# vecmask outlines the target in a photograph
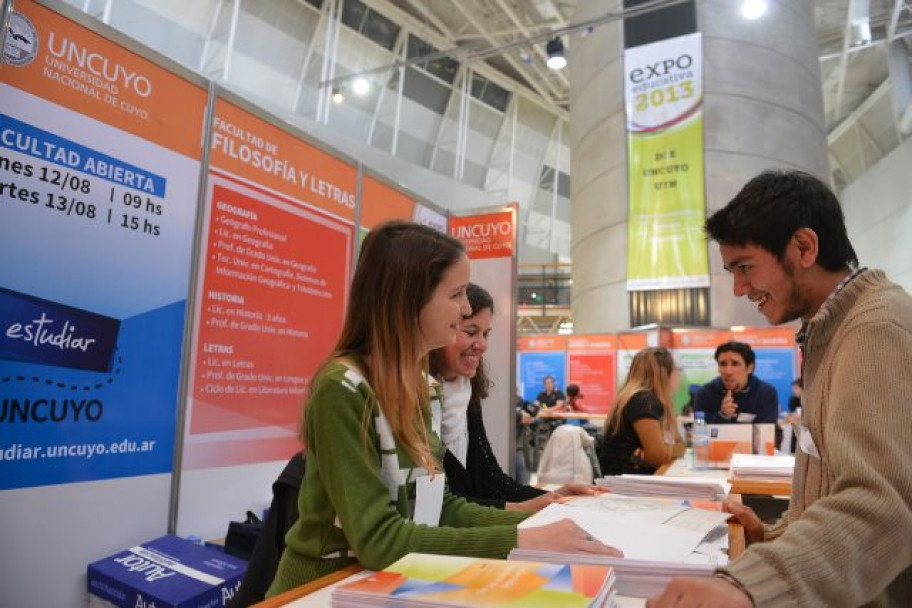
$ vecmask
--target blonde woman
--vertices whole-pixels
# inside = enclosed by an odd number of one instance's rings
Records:
[[[627,379],[618,394],[598,446],[600,464],[603,475],[616,475],[629,473],[652,474],[658,467],[684,454],[685,448],[678,432],[672,405],[672,395],[680,379],[680,374],[669,351],[665,347],[643,349],[633,359]]]

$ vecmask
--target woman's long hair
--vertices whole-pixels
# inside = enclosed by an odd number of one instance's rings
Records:
[[[430,300],[444,273],[464,255],[464,248],[459,241],[432,228],[408,222],[392,221],[377,227],[364,239],[352,283],[348,305],[341,334],[330,357],[322,367],[341,359],[360,365],[395,438],[417,465],[432,471],[438,469],[422,420],[429,401],[427,377],[427,356],[419,351],[420,336],[419,317],[421,310]],[[299,433],[306,444],[306,430],[302,420]]]
[[[670,352],[665,347],[651,347],[642,350],[636,354],[633,360],[626,380],[616,398],[612,412],[605,425],[605,434],[617,434],[621,429],[624,409],[635,394],[644,391],[652,392],[663,405],[665,412],[663,419],[663,424],[666,430],[673,432],[674,428],[674,420],[670,378],[674,368],[674,361]]]
[[[462,317],[465,321],[486,310],[490,310],[493,317],[494,311],[494,301],[489,292],[477,284],[469,283],[466,290],[466,295],[472,311],[470,315]],[[471,392],[471,402],[479,402],[488,396],[489,390],[493,384],[487,372],[487,364],[483,356],[479,362],[475,376],[470,380]],[[439,380],[443,381],[442,376],[443,372],[444,360],[443,354],[444,348],[436,349],[430,353],[429,360],[430,373]]]

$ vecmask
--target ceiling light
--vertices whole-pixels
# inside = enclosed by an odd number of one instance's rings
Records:
[[[749,20],[754,20],[763,16],[766,12],[768,7],[767,4],[767,0],[743,0],[741,7],[741,13],[743,18]]]
[[[332,95],[332,99],[334,103],[338,104],[344,102],[344,96],[340,89],[333,89]]]
[[[359,95],[363,95],[367,94],[370,90],[371,86],[369,82],[366,78],[362,77],[358,77],[353,81],[352,85],[352,89],[355,94]]]
[[[546,46],[546,50],[548,57],[546,63],[549,68],[553,70],[558,70],[562,69],[568,64],[564,54],[564,46],[562,41],[558,36],[548,41]]]

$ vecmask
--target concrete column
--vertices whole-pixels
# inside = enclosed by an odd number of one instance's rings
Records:
[[[704,131],[707,212],[722,208],[747,180],[766,168],[800,168],[828,181],[829,173],[821,85],[811,0],[770,0],[767,12],[759,20],[747,21],[740,15],[740,3],[732,0],[697,0],[698,29],[703,33]],[[571,89],[570,124],[573,285],[572,310],[576,333],[617,331],[629,327],[629,303],[626,288],[627,217],[626,150],[623,84],[623,23],[604,24],[585,37],[575,36],[570,46],[569,69]],[[722,268],[717,245],[709,245],[711,279],[710,300],[712,326],[767,325],[765,320],[747,300],[736,300],[731,293],[731,279]],[[591,1],[581,3],[573,22],[590,19],[618,9],[619,2]]]

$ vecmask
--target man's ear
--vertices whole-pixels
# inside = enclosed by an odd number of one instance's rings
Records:
[[[794,232],[789,245],[797,255],[798,264],[803,268],[810,268],[815,264],[819,253],[818,246],[818,236],[814,230],[803,226]]]

